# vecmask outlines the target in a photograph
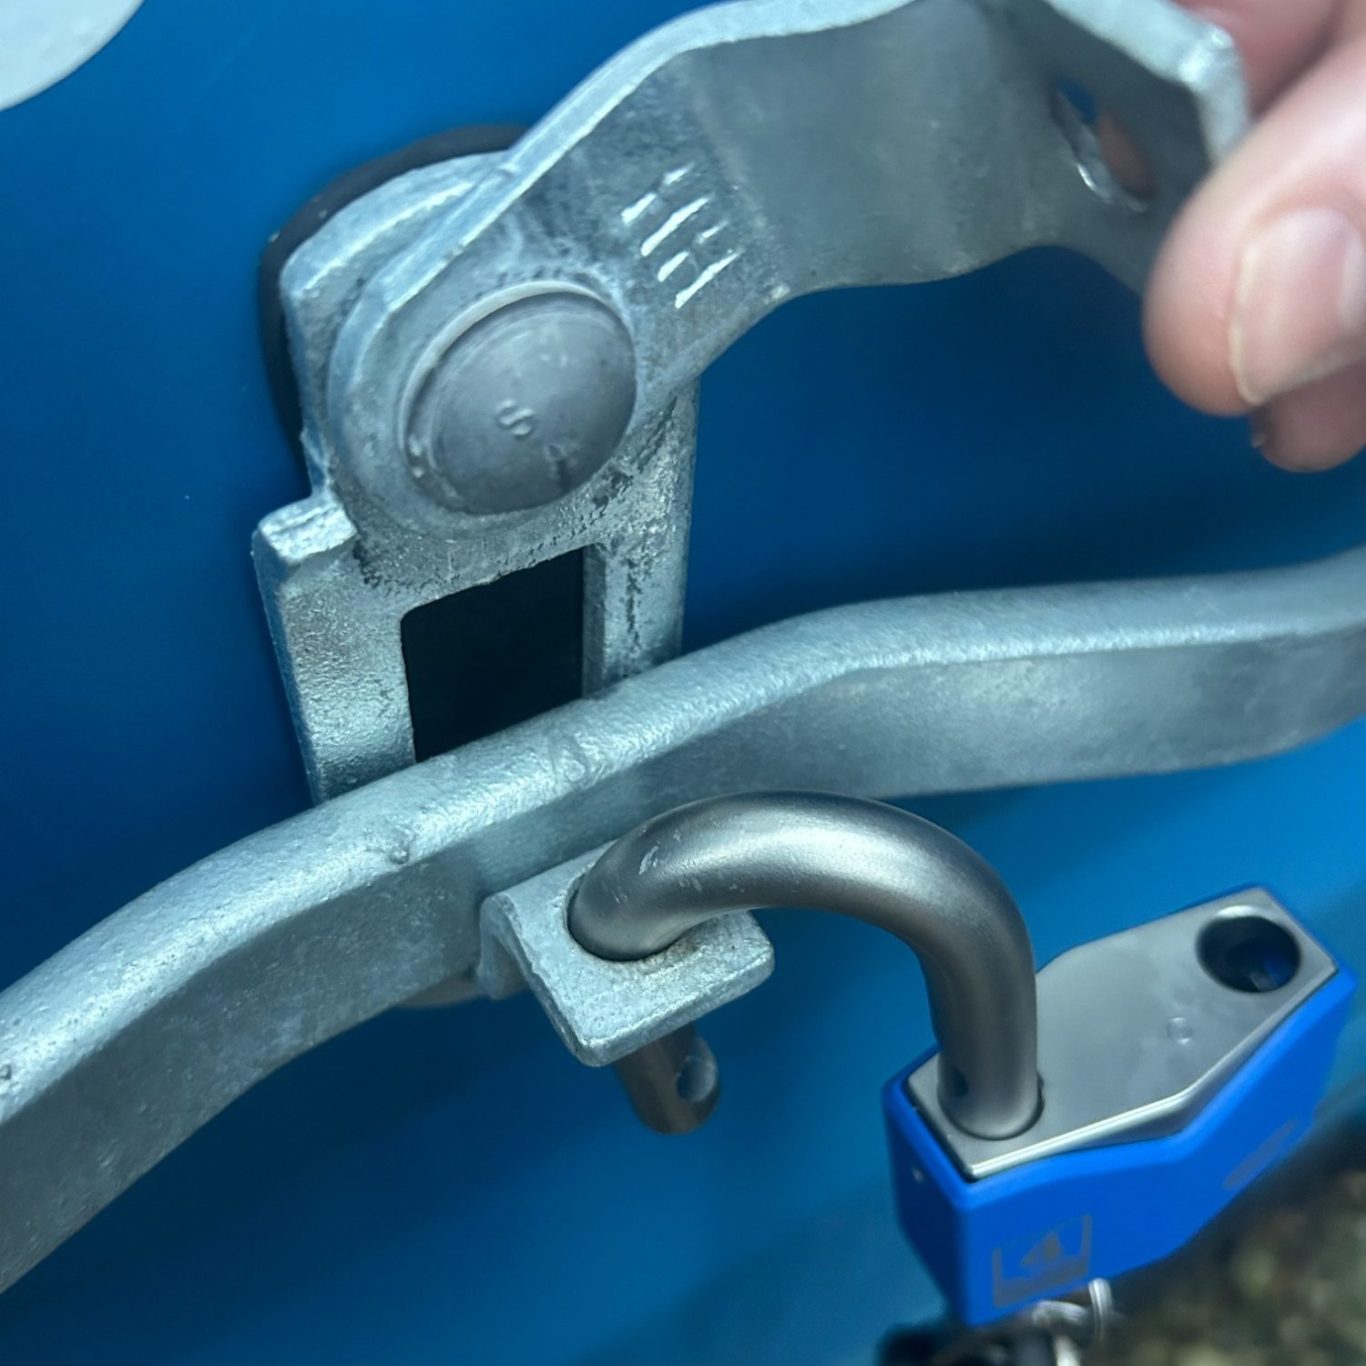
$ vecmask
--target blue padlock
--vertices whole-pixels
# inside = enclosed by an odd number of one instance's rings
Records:
[[[874,924],[900,938],[922,962],[939,1047],[893,1079],[884,1094],[900,1222],[962,1321],[974,1326],[1169,1256],[1294,1146],[1312,1122],[1355,986],[1352,975],[1267,891],[1254,887],[1075,948],[1035,973],[1025,922],[1001,879],[978,855],[947,832],[898,808],[832,794],[779,792],[711,798],[652,818],[609,848],[575,884],[565,910],[549,917],[577,941],[576,953],[623,962],[644,959],[677,944],[688,931],[742,907],[811,904]],[[623,1061],[643,1118],[676,1132],[695,1125],[715,1101],[715,1062],[702,1069],[711,1084],[699,1088],[686,1065],[698,1042],[691,1033],[648,1044]]]
[[[1024,1306],[1154,1262],[1178,1250],[1255,1179],[1286,1156],[1311,1125],[1354,988],[1354,978],[1266,890],[1250,889],[1073,949],[1043,968],[1037,978],[1041,1104],[1034,1122],[1013,1138],[979,1138],[956,1126],[942,1105],[937,1052],[922,1058],[887,1084],[884,1101],[899,1214],[903,1229],[963,1322],[974,1326],[1007,1316]]]

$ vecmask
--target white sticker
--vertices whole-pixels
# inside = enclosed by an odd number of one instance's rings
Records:
[[[0,0],[0,110],[9,108],[49,88],[85,63],[114,37],[136,11],[143,0]]]

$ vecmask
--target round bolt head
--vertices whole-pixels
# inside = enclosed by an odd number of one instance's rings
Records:
[[[441,346],[415,382],[405,424],[405,445],[412,477],[432,497],[457,510],[478,514],[507,513],[545,505],[573,491],[593,476],[613,454],[630,420],[636,397],[635,360],[631,338],[614,312],[598,299],[565,286],[551,286],[495,305]]]

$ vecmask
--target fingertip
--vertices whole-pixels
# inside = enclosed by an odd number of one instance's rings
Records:
[[[1144,338],[1150,358],[1161,380],[1189,405],[1214,415],[1229,416],[1247,412],[1231,367],[1228,341],[1235,267],[1226,232],[1219,225],[1219,215],[1205,208],[1202,194],[1175,222],[1151,275],[1145,295],[1143,313]]]
[[[1359,98],[1366,76],[1366,39],[1337,50],[1295,89],[1215,172],[1177,216],[1153,270],[1145,302],[1145,336],[1155,369],[1181,398],[1207,412],[1226,415],[1247,411],[1249,404],[1298,387],[1307,378],[1341,368],[1360,356],[1366,339],[1366,275],[1359,235],[1366,220],[1366,107]]]
[[[1360,448],[1345,454],[1335,454],[1330,456],[1316,455],[1304,456],[1291,451],[1280,451],[1273,443],[1261,447],[1261,452],[1268,463],[1285,473],[1300,475],[1320,474],[1348,463],[1360,453]]]
[[[1254,418],[1254,442],[1271,463],[1290,472],[1305,473],[1326,470],[1345,463],[1366,449],[1366,364],[1361,364],[1287,394],[1261,409]]]

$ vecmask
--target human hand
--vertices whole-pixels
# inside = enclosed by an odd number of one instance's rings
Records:
[[[1160,374],[1176,393],[1201,410],[1217,414],[1253,413],[1259,444],[1274,463],[1295,470],[1321,469],[1340,463],[1366,445],[1366,0],[1181,0],[1186,6],[1230,31],[1243,54],[1253,105],[1262,117],[1242,144],[1186,206],[1171,230],[1149,283],[1145,322],[1148,349]]]

